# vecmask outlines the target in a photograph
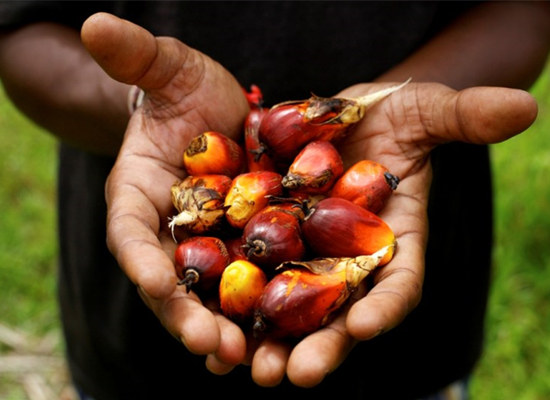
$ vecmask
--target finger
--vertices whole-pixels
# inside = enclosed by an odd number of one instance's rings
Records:
[[[146,303],[152,310],[166,329],[177,338],[192,352],[198,354],[207,354],[217,351],[220,341],[220,331],[216,320],[210,311],[203,306],[198,299],[183,292],[183,288],[177,286],[177,279],[171,259],[159,245],[158,241],[148,226],[144,225],[143,221],[130,214],[126,214],[111,220],[108,226],[108,241],[122,269],[133,283],[139,288],[140,294]]]
[[[177,338],[192,352],[198,354],[207,354],[217,351],[220,341],[220,334],[218,324],[211,312],[207,309],[195,298],[183,292],[183,288],[177,286],[177,278],[174,272],[172,261],[163,249],[159,247],[158,241],[149,228],[134,216],[128,214],[111,220],[108,227],[108,238],[111,247],[122,269],[133,283],[139,288],[140,294],[146,303],[152,310],[166,329]]]
[[[418,102],[419,114],[424,127],[436,144],[449,141],[460,141],[478,144],[496,143],[507,139],[527,129],[535,120],[537,113],[537,105],[535,99],[528,93],[522,90],[498,87],[473,87],[457,92],[441,85],[433,84],[418,84],[410,87],[416,88],[416,92],[410,90],[406,92],[409,97],[408,101]]]
[[[285,376],[287,363],[290,352],[290,345],[285,343],[270,339],[265,339],[258,347],[252,359],[251,372],[253,380],[260,386],[269,387],[273,387],[279,384]]]
[[[202,305],[198,299],[184,292],[182,287],[177,287],[177,280],[172,262],[165,250],[161,248],[157,238],[143,221],[129,214],[110,220],[108,227],[108,242],[122,269],[133,283],[138,287],[141,297],[158,318],[162,324],[173,336],[177,338],[192,352],[198,354],[208,354],[217,350],[220,342],[220,334],[218,325],[212,313]]]
[[[346,331],[345,316],[343,312],[338,318],[326,327],[308,336],[299,343],[291,352],[287,367],[287,376],[292,383],[298,386],[307,388],[312,387],[320,383],[324,378],[338,367],[346,357],[353,347],[356,342]]]
[[[405,318],[420,302],[422,292],[423,272],[419,266],[423,265],[422,250],[412,251],[411,247],[417,245],[417,239],[405,237],[400,243],[401,247],[410,246],[406,257],[403,252],[396,254],[392,262],[377,272],[376,285],[370,290],[366,296],[352,305],[347,317],[347,327],[350,334],[358,340],[367,340],[392,329],[401,323]],[[416,256],[411,256],[411,253],[416,253]],[[412,246],[409,242],[413,242]]]
[[[168,298],[154,299],[149,296],[146,292],[140,289],[140,294],[145,303],[150,307],[165,328],[191,352],[195,354],[202,355],[213,353],[217,351],[221,340],[221,336],[220,329],[214,316],[206,307],[204,307],[196,295],[192,293],[186,293],[185,287],[178,287]]]
[[[216,352],[208,355],[206,361],[206,366],[209,371],[215,374],[222,375],[229,372],[237,365],[243,362],[246,356],[246,340],[243,331],[235,324],[220,314],[216,314],[216,319],[221,332],[221,337],[220,344]]]
[[[81,30],[81,40],[89,52],[96,61],[110,76],[119,81],[129,84],[136,84],[146,90],[161,87],[171,80],[181,67],[186,56],[191,53],[186,46],[173,40],[164,40],[159,42],[151,33],[137,25],[107,13],[97,13],[88,18],[84,23]]]
[[[346,322],[348,331],[353,337],[359,340],[367,340],[392,329],[403,321],[406,316],[417,306],[421,298],[424,275],[424,259],[425,249],[423,235],[415,230],[399,235],[397,252],[390,263],[374,272],[375,280],[375,285],[365,296],[353,304],[348,313]]]
[[[203,306],[197,298],[187,294],[177,284],[177,278],[173,264],[174,244],[165,232],[161,231],[161,219],[157,210],[164,208],[160,204],[165,203],[167,208],[171,201],[153,190],[149,186],[169,187],[168,182],[173,182],[174,176],[169,172],[158,173],[155,182],[151,182],[146,178],[152,175],[145,173],[139,174],[139,167],[127,166],[124,157],[117,162],[110,175],[106,187],[106,198],[108,206],[107,227],[107,245],[123,271],[138,288],[143,299],[170,333],[181,341],[192,353],[207,354],[216,351],[220,341],[220,332],[213,314]],[[150,199],[147,195],[160,197]]]
[[[171,257],[162,246],[158,236],[161,230],[161,220],[158,209],[162,208],[162,202],[167,213],[170,202],[169,198],[161,199],[162,194],[152,190],[147,190],[153,185],[169,188],[175,177],[169,173],[162,174],[153,182],[146,178],[151,175],[146,173],[140,174],[139,169],[128,166],[124,159],[117,162],[108,178],[106,186],[106,199],[108,207],[107,220],[107,246],[117,260],[120,266],[132,282],[139,286],[152,298],[167,298],[174,290],[177,279]],[[160,197],[152,199],[148,196],[154,195]]]
[[[138,86],[147,92],[146,104],[150,102],[157,106],[151,108],[153,115],[163,121],[176,116],[187,123],[180,123],[183,127],[179,134],[190,138],[206,130],[215,130],[236,138],[241,132],[244,120],[250,108],[240,85],[232,75],[214,60],[171,37],[155,37],[148,31],[130,22],[106,13],[97,13],[88,18],[84,23],[81,30],[82,42],[95,60],[111,77],[121,82]],[[214,99],[218,102],[213,106]]]
[[[426,165],[414,175],[400,182],[400,187],[380,215],[389,225],[395,233],[397,240],[397,247],[393,259],[386,265],[374,271],[373,276],[375,285],[366,296],[354,303],[349,310],[346,323],[349,333],[358,340],[365,340],[370,339],[397,326],[420,302],[424,277],[424,261],[428,231],[426,208],[431,168]]]
[[[136,187],[128,186],[124,195],[117,199],[127,204],[133,212],[123,212],[115,202],[112,209],[108,214],[107,229],[107,243],[110,250],[117,260],[122,269],[132,282],[138,286],[153,299],[168,298],[176,288],[177,279],[172,261],[161,246],[154,229],[147,219],[147,214],[156,214],[156,210],[149,210],[153,205],[140,201],[140,192]]]
[[[229,373],[235,368],[235,364],[230,364],[226,363],[220,359],[218,357],[215,353],[212,353],[207,355],[205,363],[206,368],[212,373],[216,375],[224,375]]]

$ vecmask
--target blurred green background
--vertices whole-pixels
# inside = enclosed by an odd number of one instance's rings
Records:
[[[491,148],[494,167],[494,185],[496,196],[496,243],[494,251],[494,274],[487,321],[486,351],[472,379],[471,392],[473,398],[486,400],[521,399],[535,400],[550,399],[550,287],[550,147],[547,135],[550,130],[550,64],[531,90],[539,103],[539,117],[533,126],[521,135]],[[0,206],[2,211],[0,221],[0,323],[33,338],[60,337],[55,289],[55,276],[57,256],[55,201],[56,142],[54,138],[30,122],[11,105],[0,86]],[[26,399],[20,374],[2,369],[2,365],[15,350],[10,346],[0,343],[0,399]],[[59,339],[52,348],[53,355],[62,356],[62,345]]]

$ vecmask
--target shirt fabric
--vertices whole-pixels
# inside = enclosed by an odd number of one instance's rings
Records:
[[[240,366],[226,376],[216,376],[206,370],[203,356],[192,355],[164,329],[138,296],[135,287],[120,270],[105,244],[105,215],[104,182],[115,160],[61,145],[58,175],[60,260],[59,277],[59,298],[69,366],[75,383],[96,400],[183,398],[195,389],[206,398],[231,394],[243,399],[281,398],[296,399],[306,396],[344,396],[349,399],[412,399],[430,394],[469,374],[481,354],[484,318],[490,273],[492,230],[491,180],[487,147],[453,143],[438,147],[431,156],[434,173],[428,213],[430,234],[426,259],[426,274],[421,303],[400,326],[372,340],[359,343],[339,368],[313,389],[300,389],[285,380],[276,388],[262,388],[252,382],[249,367]],[[0,29],[13,29],[24,24],[42,21],[53,21],[79,29],[85,18],[96,11],[108,11],[141,25],[156,35],[170,35],[214,58],[231,71],[245,88],[256,83],[262,90],[268,106],[284,100],[307,98],[311,92],[321,96],[330,96],[355,83],[370,81],[412,53],[471,4],[463,2],[369,2],[72,2],[0,2]]]

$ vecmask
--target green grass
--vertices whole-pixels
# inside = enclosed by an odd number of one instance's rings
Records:
[[[15,109],[0,89],[0,207],[1,211],[0,226],[0,323],[16,328],[34,337],[40,337],[48,333],[53,332],[60,336],[60,331],[55,289],[55,275],[58,251],[56,238],[55,209],[55,193],[56,145],[55,139],[33,124]],[[11,400],[26,398],[21,385],[11,373],[0,377],[0,398]],[[8,349],[0,348],[0,354]],[[61,355],[61,347],[56,349]]]
[[[550,151],[548,135],[550,131],[550,65],[531,91],[539,101],[539,117],[533,126],[523,134],[506,142],[492,147],[496,201],[496,236],[494,272],[487,324],[486,352],[473,376],[471,390],[473,399],[492,400],[512,399],[519,400],[540,400],[550,398],[550,309],[547,302],[550,297]],[[0,89],[0,206],[2,210],[0,221],[0,321],[37,335],[59,329],[55,296],[55,277],[57,250],[55,216],[55,193],[56,143],[53,138],[31,123],[12,106]],[[16,388],[6,389],[7,384],[5,377],[0,377],[0,398],[20,398]]]
[[[486,350],[473,379],[472,392],[474,399],[492,399],[541,400],[550,398],[550,310],[549,306],[550,292],[550,150],[548,133],[550,129],[550,70],[548,66],[531,91],[539,103],[539,115],[532,127],[519,136],[492,147],[492,160],[494,172],[496,231],[496,243],[494,251],[494,274],[487,321]]]
[[[55,273],[57,252],[55,218],[55,170],[56,166],[55,149],[56,143],[54,138],[42,131],[13,108],[2,91],[0,99],[0,164],[0,208],[2,212],[0,223],[0,314],[2,322],[21,327],[32,332],[45,332],[57,326],[57,311],[55,303]]]

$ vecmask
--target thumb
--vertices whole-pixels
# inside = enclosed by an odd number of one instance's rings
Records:
[[[173,78],[184,63],[182,61],[189,56],[194,56],[194,52],[182,43],[172,38],[156,38],[148,31],[137,25],[107,13],[100,12],[89,17],[84,23],[81,29],[81,41],[94,59],[112,78],[124,83],[137,85],[146,90],[161,88]]]
[[[433,89],[420,84],[417,95],[421,115],[429,115],[430,117],[423,120],[426,131],[436,144],[451,141],[459,141],[477,144],[484,144],[501,142],[527,129],[536,119],[538,108],[535,99],[527,92],[523,90],[498,87],[474,87],[462,90],[457,92],[449,89],[447,93],[437,96],[433,95]]]
[[[156,37],[142,27],[107,13],[98,13],[89,17],[84,23],[81,30],[81,40],[88,51],[100,66],[114,79],[127,84],[137,85],[147,93],[147,97],[155,100],[156,111],[162,120],[167,116],[181,116],[187,127],[193,131],[186,135],[190,137],[206,130],[215,130],[237,138],[241,133],[242,124],[249,110],[248,103],[243,93],[241,86],[234,76],[220,64],[204,54],[171,37]],[[214,104],[212,98],[217,100]]]

